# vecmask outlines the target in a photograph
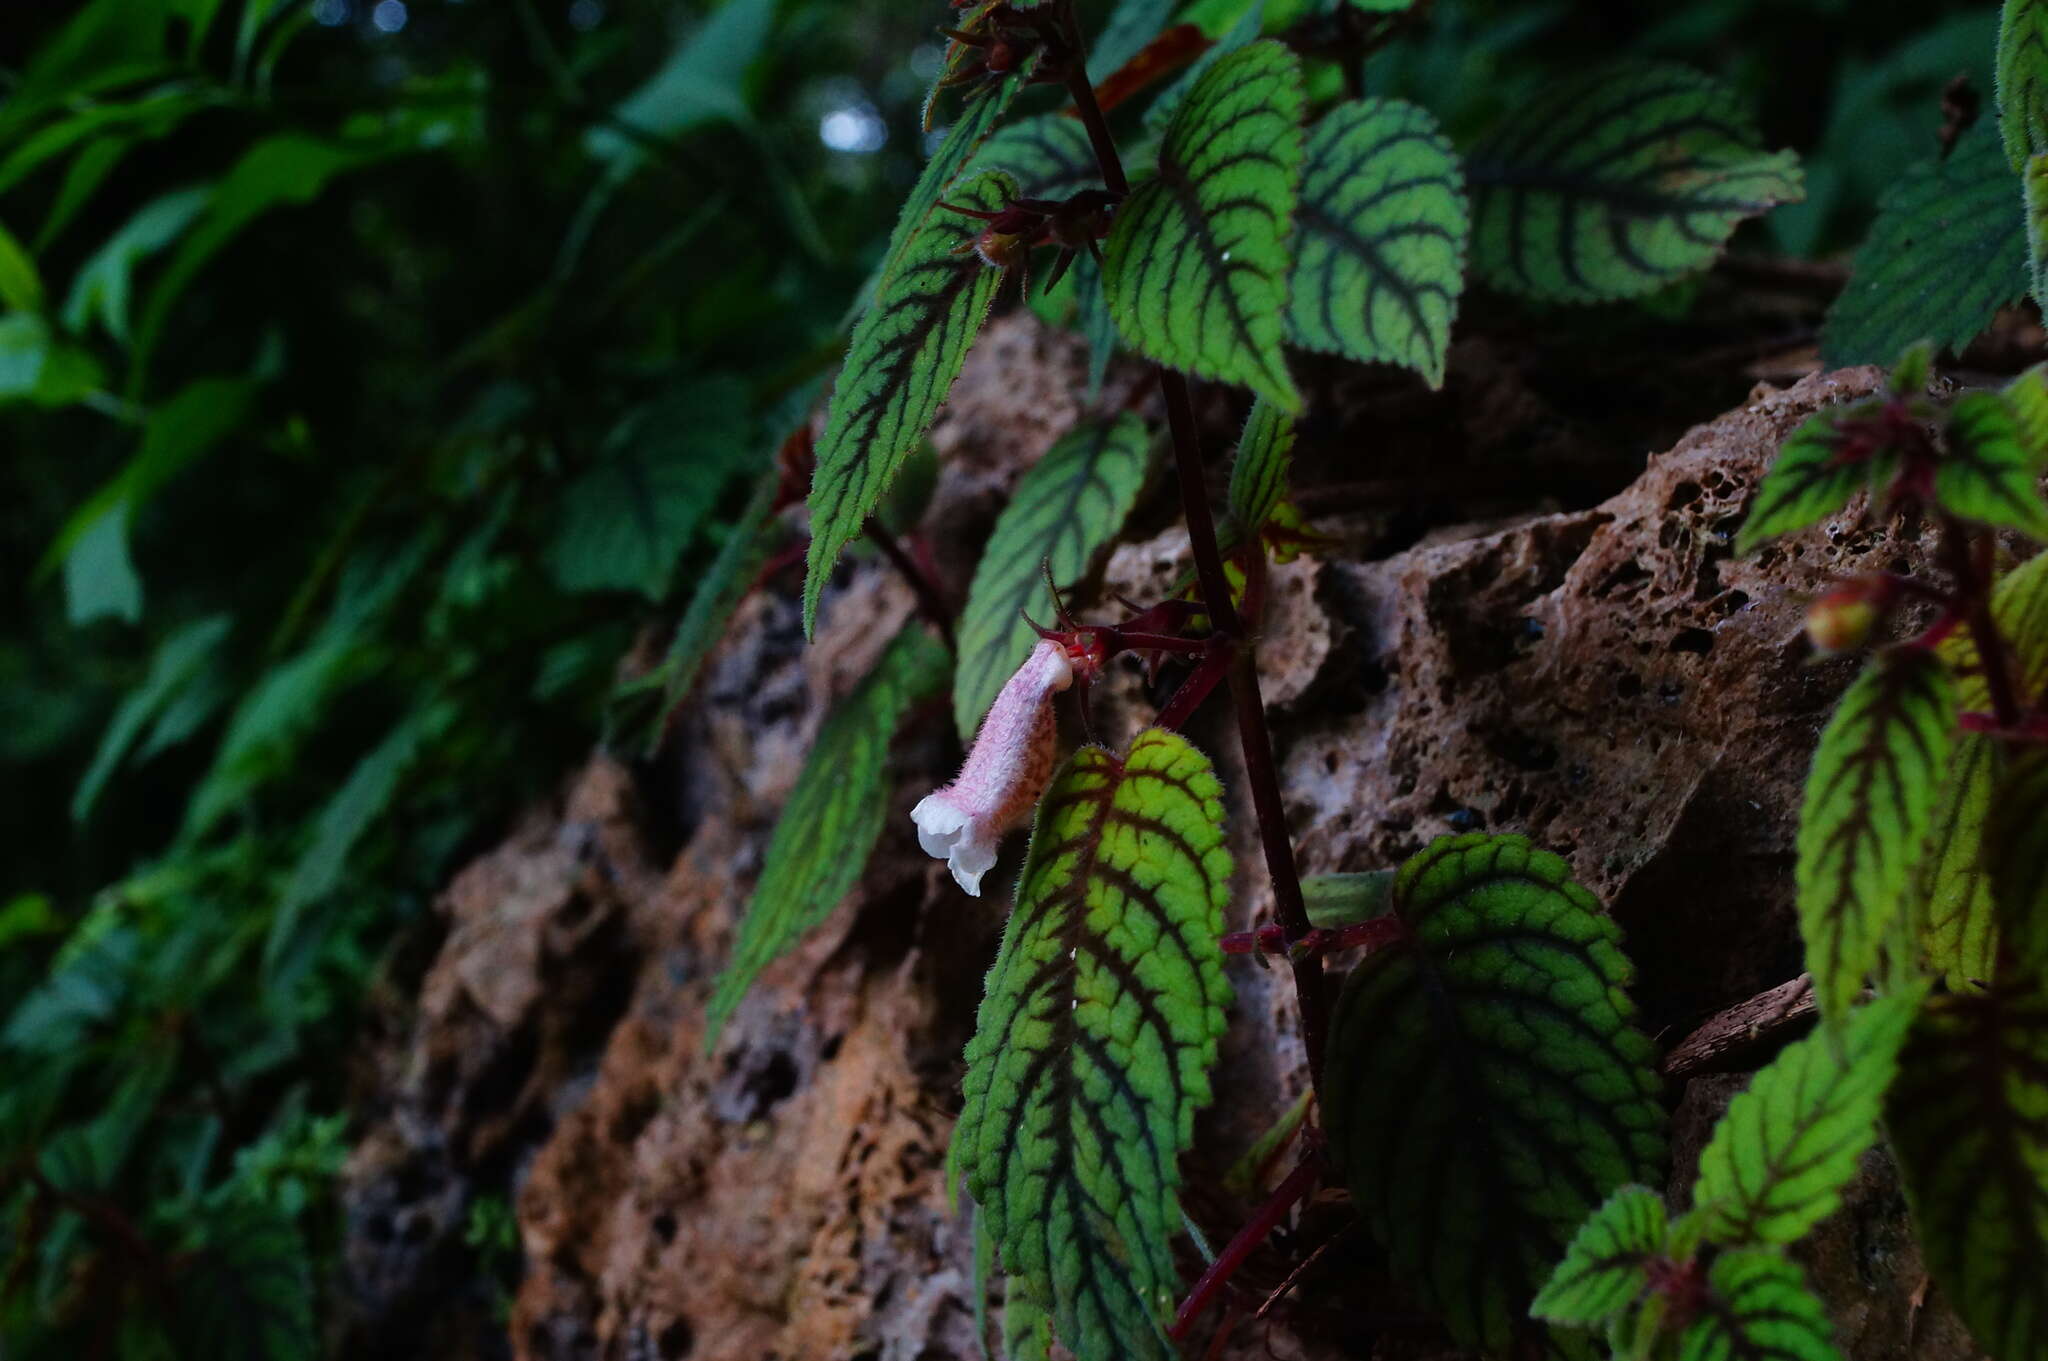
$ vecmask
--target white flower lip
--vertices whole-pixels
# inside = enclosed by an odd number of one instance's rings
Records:
[[[954,879],[968,894],[979,897],[982,877],[995,865],[1000,837],[1027,817],[1051,775],[1056,737],[1051,696],[1072,684],[1072,666],[1058,642],[1041,641],[999,694],[984,719],[957,780],[922,799],[912,812],[922,850],[933,857],[946,859]]]

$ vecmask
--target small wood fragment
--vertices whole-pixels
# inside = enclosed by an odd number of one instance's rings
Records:
[[[1758,1050],[1788,1042],[1809,1025],[1818,1010],[1809,974],[1801,975],[1711,1016],[1665,1055],[1661,1068],[1665,1076],[1681,1080],[1701,1073],[1745,1071],[1754,1067]]]

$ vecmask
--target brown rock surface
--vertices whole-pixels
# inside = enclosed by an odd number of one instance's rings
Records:
[[[525,1260],[509,1322],[509,1352],[521,1358],[941,1361],[974,1356],[971,1232],[948,1208],[942,1174],[964,1043],[1001,924],[1002,894],[970,901],[914,845],[906,810],[957,758],[942,711],[905,728],[887,829],[861,886],[805,945],[772,967],[708,1053],[701,1018],[772,825],[827,703],[850,686],[910,606],[906,592],[869,563],[839,573],[817,646],[802,648],[789,581],[743,606],[680,733],[676,763],[632,776],[603,758],[448,889],[447,934],[410,1023],[376,1068],[377,1117],[351,1168],[351,1286],[371,1355],[492,1351],[489,1311],[463,1299],[461,1222],[474,1197],[513,1189]],[[1732,529],[1779,439],[1817,405],[1871,390],[1868,370],[1814,376],[1695,429],[1604,503],[1433,530],[1399,551],[1372,557],[1398,515],[1332,507],[1316,523],[1344,546],[1276,573],[1264,663],[1288,807],[1305,871],[1389,866],[1446,830],[1517,830],[1563,852],[1628,929],[1647,1026],[1673,1044],[1704,1016],[1797,973],[1789,865],[1798,788],[1817,731],[1852,664],[1806,665],[1798,638],[1804,600],[1827,574],[1913,557],[1913,546],[1843,523],[1744,563],[1729,556]],[[927,524],[942,555],[979,543],[1007,485],[1074,418],[1066,344],[1016,320],[996,323],[934,436],[945,466]],[[1856,1360],[1971,1354],[1937,1299],[1913,1317],[1917,1273],[1890,1164],[1877,1156],[1807,1256]],[[1218,1086],[1189,1162],[1189,1210],[1215,1240],[1246,1211],[1207,1187],[1299,1086],[1291,1001],[1270,972],[1236,960],[1237,1007]],[[1270,1325],[1240,1327],[1224,1355],[1293,1358],[1440,1356],[1443,1343],[1374,1273],[1372,1249],[1347,1234]],[[1142,596],[1178,571],[1186,543],[1156,491],[1106,572],[1107,587]],[[1270,1285],[1346,1221],[1340,1194],[1326,1193],[1299,1231],[1253,1259],[1244,1279]],[[1739,1079],[1709,1075],[1673,1091],[1682,1168]],[[1234,926],[1250,925],[1269,907],[1244,817]],[[1129,674],[1104,699],[1105,731],[1127,732],[1145,713],[1143,686]],[[1239,786],[1234,740],[1205,714],[1193,733]],[[1342,454],[1305,432],[1301,466],[1329,468]],[[1007,379],[1022,366],[1059,394],[1055,401]],[[1143,404],[1148,391],[1118,378],[1113,402]],[[1015,844],[989,883],[1014,875]]]

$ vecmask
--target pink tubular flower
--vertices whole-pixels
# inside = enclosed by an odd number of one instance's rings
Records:
[[[955,782],[925,797],[912,811],[921,847],[931,856],[946,858],[953,877],[967,893],[979,897],[981,877],[995,864],[1000,837],[1026,818],[1052,774],[1056,740],[1051,695],[1070,686],[1074,671],[1061,644],[1042,640],[1000,692],[984,718],[972,748]]]

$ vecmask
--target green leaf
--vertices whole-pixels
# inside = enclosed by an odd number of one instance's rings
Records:
[[[1358,923],[1384,915],[1392,905],[1392,894],[1397,872],[1388,870],[1303,877],[1301,881],[1304,903],[1312,925],[1327,929]]]
[[[1531,1316],[1553,1322],[1590,1326],[1604,1323],[1634,1302],[1646,1287],[1648,1261],[1665,1251],[1666,1211],[1661,1195],[1641,1185],[1622,1186],[1586,1220],[1572,1240],[1558,1266],[1529,1307]]]
[[[334,891],[342,881],[353,848],[376,819],[389,808],[424,741],[447,725],[454,712],[447,704],[436,704],[403,718],[378,745],[364,755],[314,820],[312,838],[296,861],[274,915],[264,954],[265,973],[275,974],[295,939],[305,909]]]
[[[1052,113],[1019,120],[995,132],[983,142],[972,160],[970,171],[1003,170],[1015,180],[1020,196],[1062,200],[1084,190],[1102,188],[1099,167],[1087,131],[1078,119]]]
[[[1806,963],[1823,1016],[1833,1023],[1844,1019],[1899,920],[1909,883],[1933,825],[1935,804],[1957,732],[1957,689],[1947,664],[1929,650],[1909,649],[1881,656],[1851,686],[1822,734],[1806,787],[1798,837],[1797,898]]]
[[[1073,267],[1078,326],[1089,348],[1087,399],[1091,404],[1099,399],[1111,360],[1117,349],[1118,335],[1110,312],[1101,269],[1093,259],[1081,259]]]
[[[858,882],[881,831],[888,801],[886,759],[898,725],[916,703],[938,692],[945,672],[945,651],[914,621],[892,642],[873,670],[827,717],[771,837],[758,882],[741,919],[732,957],[719,977],[708,1008],[704,1044],[707,1054],[714,1048],[723,1025],[763,969],[824,920]]]
[[[1708,1296],[1698,1315],[1679,1337],[1676,1352],[1678,1361],[1841,1361],[1824,1308],[1806,1284],[1798,1266],[1773,1252],[1751,1249],[1724,1253],[1714,1261],[1707,1278]]]
[[[1257,42],[1220,60],[1197,82],[1166,132],[1155,177],[1135,189],[1116,215],[1105,249],[1107,294],[1117,329],[1132,348],[1158,362],[1211,379],[1246,384],[1291,414],[1302,407],[1282,351],[1288,253],[1303,156],[1301,121],[1304,102],[1298,60],[1282,44]]]
[[[892,276],[905,266],[929,259],[929,250],[917,243],[918,237],[934,219],[934,210],[942,198],[959,204],[966,201],[948,192],[956,182],[973,180],[968,168],[976,152],[1011,103],[1035,73],[1040,56],[1032,52],[1008,77],[968,98],[927,162],[903,205],[876,276],[875,295],[887,296]],[[965,205],[986,208],[1003,206],[998,202],[993,204],[977,202]],[[957,215],[938,214],[952,219],[959,226]],[[880,304],[871,302],[869,312],[878,310]],[[1009,187],[1010,196],[1018,192],[1014,186]]]
[[[1907,344],[1924,336],[1945,350],[1958,350],[1986,327],[1999,307],[2019,299],[2027,290],[2026,216],[2018,210],[2022,188],[2006,165],[1987,119],[1962,134],[1947,158],[1928,160],[1906,170],[1883,194],[1868,235],[1856,255],[1851,280],[1827,315],[1821,337],[1823,358],[1830,366],[1888,362]]]
[[[2004,1361],[2040,1361],[2048,1351],[2048,1204],[2048,990],[2039,974],[2014,971],[1983,995],[1942,995],[1932,1000],[1907,1042],[1885,1115],[1928,1268],[1982,1350]]]
[[[2003,394],[2013,410],[2022,443],[2037,470],[2048,469],[2048,364],[2042,364],[2026,370],[2009,382],[2003,390]]]
[[[180,1355],[230,1361],[317,1361],[322,1349],[314,1315],[314,1292],[310,1260],[300,1232],[282,1212],[267,1205],[237,1201],[208,1226],[206,1245],[191,1257],[179,1280],[179,1306],[176,1316]]]
[[[1976,390],[1959,395],[1951,405],[1945,431],[1945,455],[1935,468],[1934,497],[1943,508],[1962,518],[1997,527],[2019,529],[2037,540],[2048,541],[2048,505],[2040,492],[2035,464],[2022,439],[2018,420],[2002,393]]]
[[[1714,261],[1739,222],[1803,197],[1802,175],[1794,153],[1761,151],[1754,126],[1738,100],[1710,78],[1684,67],[1660,64],[1612,66],[1557,83],[1509,118],[1470,152],[1467,169],[1473,200],[1475,266],[1490,284],[1533,297],[1568,302],[1590,302],[1647,295]]]
[[[1458,158],[1428,113],[1400,100],[1369,99],[1342,103],[1321,118],[1308,138],[1287,310],[1288,338],[1292,343],[1364,362],[1387,362],[1411,367],[1435,387],[1441,386],[1451,327],[1463,287],[1470,222]]]
[[[987,1216],[1008,1273],[1050,1309],[1056,1334],[1081,1361],[1162,1361],[1174,1353],[1159,1332],[1178,1284],[1169,1238],[1180,1229],[1177,1159],[1192,1141],[1194,1113],[1211,1099],[1210,1078],[1230,994],[1218,942],[1232,869],[1222,829],[1221,787],[1204,756],[1177,734],[1151,729],[1139,735],[1123,761],[1098,747],[1083,748],[1061,769],[1040,805],[1017,897],[967,1051],[965,1105],[954,1136],[973,1196]]]
[[[143,586],[129,553],[128,534],[129,506],[124,501],[105,514],[98,516],[74,543],[63,564],[67,620],[77,627],[106,616],[131,624],[138,622],[143,610]]]
[[[2029,159],[2023,171],[2022,180],[2029,274],[2029,291],[2037,301],[2048,294],[2048,155],[2037,155]]]
[[[84,332],[96,315],[110,337],[126,343],[129,329],[129,302],[134,271],[140,261],[171,244],[205,208],[211,194],[207,188],[190,188],[157,197],[142,207],[93,254],[75,275],[64,309],[64,325],[74,332]]]
[[[1228,491],[1228,504],[1231,517],[1243,535],[1253,535],[1263,528],[1287,493],[1295,434],[1294,421],[1271,402],[1262,397],[1255,400],[1237,446]]]
[[[1335,1009],[1323,1086],[1331,1143],[1360,1212],[1385,1247],[1397,1273],[1443,1316],[1460,1345],[1503,1351],[1524,1323],[1530,1301],[1584,1220],[1620,1185],[1655,1182],[1664,1151],[1664,1116],[1649,1042],[1632,1027],[1633,1009],[1624,991],[1633,972],[1618,946],[1619,933],[1562,859],[1511,836],[1443,837],[1401,867],[1393,908],[1408,929],[1406,937],[1371,953],[1353,970]]]
[[[1085,577],[1101,550],[1114,539],[1146,478],[1152,441],[1141,419],[1128,412],[1111,422],[1081,427],[1061,438],[1019,481],[981,556],[958,626],[958,657],[954,668],[953,707],[958,732],[970,740],[993,699],[1035,645],[1037,635],[1024,617],[1026,611],[1048,621],[1052,615],[1040,565],[1049,561],[1052,578],[1064,592]]]
[[[2048,5],[2038,0],[2009,0],[2002,6],[1995,78],[1998,123],[2007,159],[2014,170],[2019,172],[2031,157],[2048,150]]]
[[[141,735],[144,727],[170,706],[212,658],[231,630],[232,619],[219,613],[183,626],[163,638],[141,683],[127,693],[104,732],[89,767],[73,795],[69,813],[75,822],[86,821],[105,784]]]
[[[1746,555],[1764,540],[1812,526],[1842,508],[1857,493],[1870,483],[1870,460],[1855,462],[1841,461],[1842,423],[1869,415],[1875,404],[1866,401],[1818,412],[1801,424],[1784,442],[1772,466],[1757,489],[1735,543],[1736,554]]]
[[[1990,980],[1995,964],[1997,940],[1995,913],[1981,851],[1994,786],[2004,762],[1998,742],[1986,733],[1960,732],[1936,804],[1929,841],[1919,871],[1916,894],[1916,933],[1928,964],[1953,990]],[[1968,699],[1967,688],[1975,678],[1958,677],[1962,708],[1978,708]]]
[[[256,143],[214,188],[205,214],[192,229],[151,290],[137,336],[134,372],[141,374],[178,297],[208,261],[256,219],[277,207],[312,202],[333,178],[393,153],[399,146],[342,144],[288,131]]]
[[[772,469],[758,481],[750,499],[712,559],[697,580],[662,664],[643,681],[621,689],[614,698],[624,702],[640,691],[657,692],[659,709],[650,720],[644,745],[649,756],[662,743],[669,714],[688,699],[732,615],[752,583],[780,526],[769,515],[779,488],[779,474]]]
[[[692,383],[636,410],[614,431],[596,463],[566,488],[549,561],[555,581],[566,591],[634,590],[655,601],[666,595],[678,561],[722,490],[726,475],[751,451],[746,385],[734,379],[720,378]]]
[[[1145,48],[1168,25],[1179,0],[1119,0],[1105,21],[1088,54],[1087,75],[1092,84],[1099,86]]]
[[[1853,1013],[1842,1035],[1819,1029],[1784,1049],[1729,1106],[1702,1155],[1694,1196],[1707,1238],[1725,1246],[1794,1244],[1840,1203],[1840,1189],[1854,1175],[1861,1155],[1874,1142],[1882,1098],[1896,1072],[1898,1051],[1921,1004],[1923,987],[1881,998]]]
[[[660,69],[615,108],[613,122],[644,136],[666,139],[713,120],[745,124],[751,117],[746,95],[746,75],[765,49],[776,7],[775,0],[724,0],[701,25],[677,43]],[[593,158],[613,164],[615,173],[635,167],[648,153],[641,140],[615,126],[598,125],[587,134],[584,146]]]
[[[57,335],[41,315],[17,312],[0,317],[0,404],[21,399],[46,407],[61,407],[77,402],[101,386],[105,378],[102,369],[89,352]]]
[[[2037,976],[2048,975],[2048,754],[2034,748],[2017,758],[1999,781],[1985,838],[1985,858],[2011,967]]]
[[[0,301],[16,312],[34,312],[40,310],[43,299],[43,286],[35,263],[16,238],[4,225],[0,225]]]
[[[857,325],[831,399],[809,499],[812,539],[806,562],[804,621],[807,637],[814,631],[817,605],[832,568],[845,544],[858,534],[940,406],[959,371],[1005,272],[985,266],[971,251],[981,224],[961,214],[938,210],[927,219]],[[1015,195],[1015,185],[1003,174],[988,171],[951,190],[949,201],[963,207],[995,211]]]
[[[1916,929],[1930,966],[1944,975],[1951,989],[1988,982],[1993,974],[1999,935],[1984,842],[1995,785],[2006,768],[2001,743],[1985,733],[1960,732],[1935,815],[1934,828],[1921,869]],[[1993,589],[1992,614],[2009,647],[2021,693],[2048,691],[2048,554],[2040,554],[2002,576]],[[1956,677],[1958,707],[1966,712],[1987,710],[1991,699],[1967,625],[1945,640],[1939,649]]]
[[[1007,1281],[1002,1317],[1004,1361],[1051,1361],[1053,1340],[1052,1317],[1044,1301],[1034,1295],[1025,1281],[1013,1276]]]

